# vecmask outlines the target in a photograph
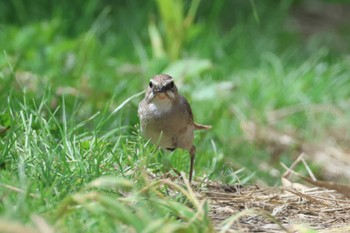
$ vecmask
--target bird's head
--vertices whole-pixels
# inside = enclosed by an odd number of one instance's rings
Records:
[[[151,101],[155,98],[159,100],[163,100],[167,99],[173,101],[177,98],[178,92],[177,88],[172,77],[166,74],[160,74],[155,76],[150,80],[146,95],[148,96],[148,100]]]

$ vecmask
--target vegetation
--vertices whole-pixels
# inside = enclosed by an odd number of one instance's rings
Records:
[[[257,1],[183,1],[179,0],[145,1],[64,1],[56,2],[19,0],[0,2],[0,201],[0,232],[45,232],[49,229],[60,232],[211,232],[215,229],[208,215],[209,207],[207,202],[196,198],[188,184],[180,185],[163,178],[169,176],[177,176],[173,169],[187,173],[189,166],[189,154],[180,150],[170,153],[162,152],[142,138],[139,132],[137,106],[141,92],[154,74],[167,73],[174,77],[181,93],[190,99],[196,121],[214,126],[210,131],[197,133],[195,140],[198,155],[195,165],[195,175],[198,182],[209,180],[232,184],[237,183],[258,182],[273,185],[279,184],[282,168],[277,162],[291,163],[300,149],[293,147],[281,150],[258,137],[251,130],[262,126],[296,135],[302,141],[314,143],[337,139],[332,132],[337,131],[345,141],[349,140],[349,99],[350,95],[349,36],[349,24],[337,24],[333,29],[305,36],[299,28],[292,10],[302,6],[303,1],[282,0],[267,4]],[[313,163],[317,176],[326,176],[317,172],[319,164]]]

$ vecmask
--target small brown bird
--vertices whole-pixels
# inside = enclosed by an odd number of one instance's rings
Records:
[[[160,74],[153,77],[150,81],[144,99],[139,104],[138,109],[138,113],[140,120],[142,134],[153,143],[162,148],[173,151],[177,148],[186,149],[190,154],[190,167],[189,180],[191,183],[192,177],[196,150],[193,144],[194,134],[194,130],[209,129],[212,127],[210,126],[198,124],[194,122],[191,108],[186,98],[180,95],[172,77],[166,74]]]

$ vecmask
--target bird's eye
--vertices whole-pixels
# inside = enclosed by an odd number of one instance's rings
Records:
[[[153,84],[151,80],[149,83],[149,87],[152,88],[153,86]]]
[[[175,85],[173,81],[171,81],[168,85],[170,89],[174,88]]]

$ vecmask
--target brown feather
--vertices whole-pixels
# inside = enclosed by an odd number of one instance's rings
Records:
[[[194,121],[194,126],[195,130],[208,130],[212,128],[212,126],[210,125],[205,125],[199,124],[195,122]]]

